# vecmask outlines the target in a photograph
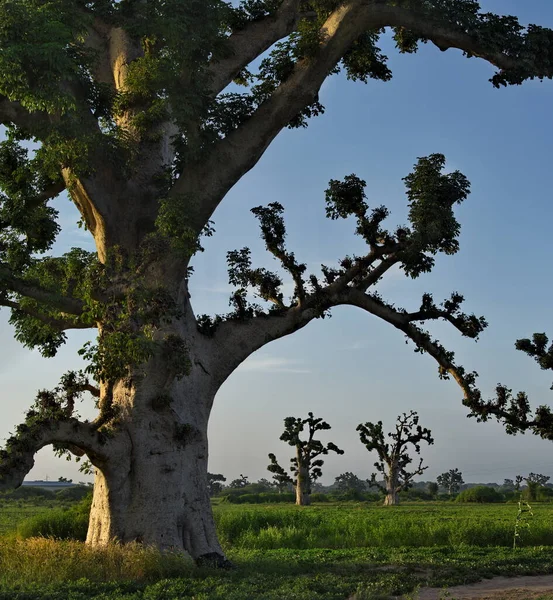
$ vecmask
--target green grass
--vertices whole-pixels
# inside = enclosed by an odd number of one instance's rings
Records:
[[[418,586],[450,586],[473,582],[496,575],[508,576],[553,573],[553,504],[535,504],[535,515],[519,549],[511,549],[517,505],[471,505],[447,503],[406,504],[398,507],[383,507],[367,504],[322,505],[309,507],[273,505],[229,505],[222,503],[214,508],[220,536],[228,556],[239,568],[229,571],[198,570],[182,556],[157,552],[137,546],[112,546],[105,550],[92,549],[79,542],[44,539],[17,540],[13,536],[0,538],[0,600],[250,600],[345,600],[353,597],[357,600],[378,600],[415,591]]]
[[[13,530],[21,523],[31,517],[47,512],[52,509],[44,506],[12,502],[10,503],[3,503],[0,507],[0,535],[3,535]]]
[[[461,546],[512,546],[517,506],[513,504],[489,505],[468,505],[444,503],[406,504],[395,507],[385,507],[372,504],[347,504],[340,505],[325,505],[306,507],[271,505],[238,506],[221,504],[214,509],[220,540],[227,547],[262,549],[294,548],[299,549],[322,548],[363,548]],[[553,546],[553,504],[536,504],[533,508],[534,513],[529,529],[522,531],[521,546]]]
[[[179,558],[171,555],[164,557],[140,548],[112,548],[107,551],[93,551],[76,542],[54,542],[45,540],[41,544],[34,541],[22,542],[18,551],[13,542],[3,547],[0,542],[0,600],[175,600],[179,599],[210,600],[344,600],[356,593],[358,600],[370,600],[408,593],[420,586],[442,587],[474,582],[495,575],[524,575],[552,572],[553,551],[549,548],[535,548],[516,551],[500,548],[365,549],[345,550],[233,550],[228,553],[238,568],[231,571],[198,570]],[[19,562],[19,579],[5,561]],[[33,562],[40,559],[40,566]]]

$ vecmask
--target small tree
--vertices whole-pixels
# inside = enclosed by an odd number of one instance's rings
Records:
[[[407,451],[408,446],[413,446],[417,454],[420,454],[420,442],[425,441],[429,444],[433,444],[430,430],[418,425],[419,418],[415,410],[398,416],[395,431],[387,434],[392,443],[386,443],[381,420],[375,424],[368,422],[357,426],[361,441],[369,451],[376,451],[380,460],[373,464],[384,479],[384,486],[376,482],[377,473],[373,473],[370,481],[371,485],[380,489],[386,494],[384,505],[394,505],[399,503],[398,495],[400,491],[408,489],[414,476],[422,474],[427,467],[422,467],[422,457],[418,466],[412,473],[405,470],[412,460]]]
[[[525,481],[527,485],[526,498],[529,501],[536,501],[538,497],[538,494],[541,488],[549,481],[550,477],[542,474],[537,474],[532,472],[528,476],[521,478]]]
[[[282,484],[292,483],[296,489],[296,505],[310,505],[311,483],[323,475],[321,468],[324,462],[319,456],[326,455],[331,451],[341,455],[345,452],[330,441],[325,447],[321,441],[314,439],[316,432],[331,429],[331,426],[320,418],[315,418],[312,412],[308,412],[308,419],[289,417],[284,419],[285,430],[279,439],[296,448],[296,456],[292,458],[290,471],[294,477],[289,476],[285,469],[279,465],[274,454],[269,454],[270,463],[267,468],[273,475],[274,479]],[[300,436],[307,425],[307,440],[302,440]]]
[[[293,481],[287,471],[280,466],[276,460],[276,456],[271,452],[268,456],[270,457],[271,463],[267,468],[273,474],[272,478],[277,489],[280,494],[293,486]]]
[[[244,476],[243,474],[240,474],[239,478],[236,479],[232,481],[229,485],[230,488],[234,489],[238,489],[246,487],[250,482],[249,481],[248,476]]]
[[[505,478],[503,483],[501,487],[502,490],[507,492],[511,491],[515,491],[515,484],[514,480],[509,479]]]
[[[427,486],[427,490],[429,494],[433,497],[436,497],[440,488],[436,482],[428,482]]]
[[[260,492],[269,492],[273,490],[277,487],[276,482],[272,482],[268,480],[265,478],[260,478],[258,481],[253,484],[256,488],[260,490]]]
[[[361,492],[365,491],[366,487],[366,483],[353,473],[351,472],[345,472],[336,477],[334,482],[335,486],[339,491],[344,492]]]
[[[445,488],[450,496],[455,493],[459,491],[460,487],[464,482],[462,477],[462,473],[456,468],[455,469],[451,469],[447,472],[443,473],[437,477],[437,482],[441,487]]]
[[[211,497],[221,492],[223,488],[223,483],[227,480],[222,474],[218,474],[208,473],[207,478],[208,476],[208,489],[210,497]]]

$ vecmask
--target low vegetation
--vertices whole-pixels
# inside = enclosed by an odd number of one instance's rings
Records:
[[[42,506],[42,513],[29,519],[21,500],[5,501],[2,509],[21,510],[22,520],[0,539],[0,600],[242,600],[246,598],[273,600],[300,598],[304,600],[383,600],[406,592],[416,598],[416,589],[421,586],[453,586],[498,574],[513,575],[553,573],[553,503],[536,503],[524,529],[519,527],[516,550],[512,549],[517,510],[516,503],[450,502],[409,502],[393,507],[382,506],[380,502],[343,502],[329,501],[306,507],[294,506],[292,494],[281,494],[289,504],[234,504],[220,500],[213,505],[218,532],[226,553],[238,568],[230,571],[198,569],[182,554],[162,553],[139,545],[113,546],[103,549],[93,549],[70,537],[83,539],[90,498],[55,508]],[[490,496],[485,485],[467,490],[477,498]]]

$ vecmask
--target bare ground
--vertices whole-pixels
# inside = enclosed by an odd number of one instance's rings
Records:
[[[443,588],[422,588],[416,597],[418,600],[533,600],[545,596],[553,598],[553,575],[546,575],[542,576],[527,576],[514,578],[498,577],[486,580],[473,584]]]

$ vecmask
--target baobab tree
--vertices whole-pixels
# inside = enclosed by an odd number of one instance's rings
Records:
[[[313,413],[309,411],[307,419],[291,417],[284,418],[285,430],[279,438],[295,448],[295,455],[291,460],[290,471],[294,477],[289,476],[285,469],[281,467],[273,453],[269,454],[270,463],[267,468],[280,484],[289,483],[295,486],[296,494],[296,505],[310,505],[311,499],[312,483],[322,476],[322,467],[325,461],[319,457],[328,455],[330,451],[344,455],[344,451],[339,448],[331,441],[325,445],[319,440],[314,438],[317,432],[331,429],[330,425],[321,418],[315,418]],[[301,434],[306,430],[307,439],[301,439]]]
[[[8,309],[17,340],[49,357],[54,355],[70,330],[95,329],[98,338],[81,350],[86,372],[67,374],[55,390],[43,390],[0,454],[0,488],[18,487],[33,465],[35,452],[48,445],[88,460],[94,466],[95,482],[87,544],[134,541],[186,551],[200,563],[227,564],[216,534],[209,500],[207,426],[215,394],[238,366],[263,345],[296,332],[337,306],[352,305],[391,324],[438,363],[441,377],[453,376],[463,389],[464,401],[473,412],[483,407],[474,376],[455,364],[453,356],[422,325],[443,318],[467,337],[477,338],[485,320],[461,312],[462,295],[455,294],[440,306],[426,293],[420,307],[411,312],[389,304],[374,291],[374,286],[394,265],[413,278],[431,270],[436,253],[455,254],[460,227],[452,211],[469,193],[469,184],[460,172],[444,173],[445,158],[438,154],[420,159],[406,179],[409,225],[385,230],[386,208],[366,204],[363,180],[354,175],[330,182],[326,197],[329,218],[355,218],[357,234],[368,244],[365,254],[343,258],[335,268],[323,267],[321,275],[306,273],[306,266],[286,247],[281,205],[256,208],[266,246],[295,284],[291,300],[283,297],[280,275],[254,266],[247,248],[229,254],[233,309],[228,315],[206,316],[194,311],[189,291],[192,258],[201,247],[201,236],[213,234],[211,217],[228,192],[258,161],[275,138],[286,127],[300,127],[324,110],[318,92],[326,78],[343,69],[353,81],[389,80],[392,75],[378,44],[382,33],[391,29],[399,53],[415,53],[420,43],[430,42],[442,51],[457,49],[497,67],[491,81],[495,87],[520,84],[529,78],[552,78],[553,31],[482,11],[474,0],[245,0],[237,5],[218,0],[115,1],[20,0],[0,3],[0,120],[7,134],[0,146],[0,305]],[[69,195],[96,247],[95,253],[76,248],[61,256],[48,256],[60,228],[52,200],[64,192]],[[73,407],[81,395],[92,396],[99,412],[92,422],[79,419]],[[263,305],[249,305],[246,291],[255,291]]]
[[[374,463],[378,473],[373,473],[369,482],[371,486],[380,489],[385,495],[384,505],[395,505],[399,503],[399,492],[408,489],[411,485],[414,477],[423,473],[428,467],[422,467],[424,459],[420,458],[418,466],[413,470],[406,470],[413,460],[409,453],[412,446],[416,454],[420,454],[420,443],[424,441],[431,445],[433,441],[430,429],[420,427],[418,414],[414,411],[398,416],[395,430],[387,434],[384,433],[382,421],[375,423],[368,422],[358,425],[357,430],[361,441],[369,452],[376,451],[379,460]],[[382,477],[384,480],[384,485],[379,484],[376,479]],[[390,438],[390,442],[386,441],[386,437]]]
[[[462,473],[456,468],[443,473],[437,477],[437,482],[441,487],[445,488],[450,496],[455,493],[459,491],[460,487],[464,482],[462,475]]]

